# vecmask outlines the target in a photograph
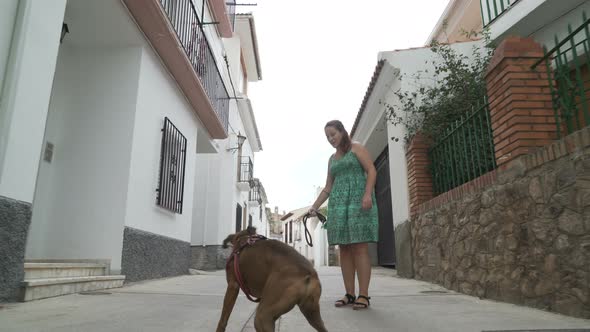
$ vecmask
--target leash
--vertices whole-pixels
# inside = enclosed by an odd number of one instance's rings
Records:
[[[251,245],[260,240],[264,240],[268,239],[264,236],[256,234],[256,235],[249,235],[247,241],[238,248],[234,249],[232,253],[228,259],[226,265],[227,269],[233,258],[234,266],[234,274],[241,289],[249,300],[256,303],[260,302],[261,298],[255,298],[251,293],[250,289],[246,285],[243,280],[239,267],[239,255],[244,248]]]
[[[307,244],[311,247],[313,247],[312,237],[310,232],[307,227],[306,223],[308,218],[311,216],[310,213],[306,213],[303,217],[303,222],[305,230],[305,237]],[[316,211],[316,215],[322,224],[326,224],[326,217],[320,213]]]

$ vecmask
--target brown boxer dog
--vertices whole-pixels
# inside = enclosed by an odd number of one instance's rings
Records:
[[[276,320],[297,305],[312,327],[319,331],[327,331],[320,314],[319,300],[321,295],[321,286],[317,273],[310,262],[293,248],[282,242],[275,240],[267,239],[256,234],[256,229],[248,226],[248,229],[228,236],[223,242],[223,247],[227,248],[230,242],[234,248],[226,266],[226,276],[228,284],[224,300],[222,312],[216,331],[221,332],[225,331],[229,317],[233,308],[241,286],[249,298],[257,297],[259,302],[256,312],[254,324],[257,332],[274,332]]]

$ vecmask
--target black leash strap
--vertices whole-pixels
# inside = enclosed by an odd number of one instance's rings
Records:
[[[303,217],[303,222],[305,230],[305,237],[307,244],[311,247],[313,247],[312,237],[310,232],[307,227],[306,223],[308,218],[312,216],[308,213],[306,213]],[[316,215],[323,225],[326,221],[326,217],[320,213],[316,211]]]

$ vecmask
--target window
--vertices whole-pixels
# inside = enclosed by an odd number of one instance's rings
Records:
[[[174,126],[170,120],[166,117],[164,121],[164,126],[162,130],[160,167],[159,174],[159,181],[156,201],[157,205],[176,213],[182,214],[183,206],[183,198],[187,140],[178,129]]]
[[[285,239],[284,238],[285,243],[288,243],[288,225],[286,224],[284,225],[285,227],[284,235]]]
[[[242,230],[242,208],[240,204],[237,204],[236,207],[236,230],[235,228],[236,233]]]

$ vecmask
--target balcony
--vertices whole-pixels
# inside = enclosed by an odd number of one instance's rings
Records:
[[[206,37],[202,22],[192,0],[122,0],[137,23],[187,98],[193,109],[197,114],[212,139],[222,139],[227,138],[227,133],[229,114],[229,96],[210,44]]]
[[[543,36],[545,29],[556,29],[555,24],[565,16],[574,11],[579,9],[588,0],[569,0],[565,1],[543,0],[480,0],[483,25],[489,29],[491,40],[498,43],[505,37],[510,35],[525,36],[532,36],[542,43],[546,43]]]
[[[484,27],[492,22],[506,11],[513,5],[520,0],[480,0],[482,16],[483,25]]]
[[[248,191],[252,188],[253,184],[253,162],[249,156],[240,157],[238,166],[238,180],[237,184],[238,188],[242,191]]]
[[[260,182],[258,179],[254,179],[252,187],[250,188],[249,195],[249,200],[250,206],[256,207],[262,204],[262,197],[260,191]]]

